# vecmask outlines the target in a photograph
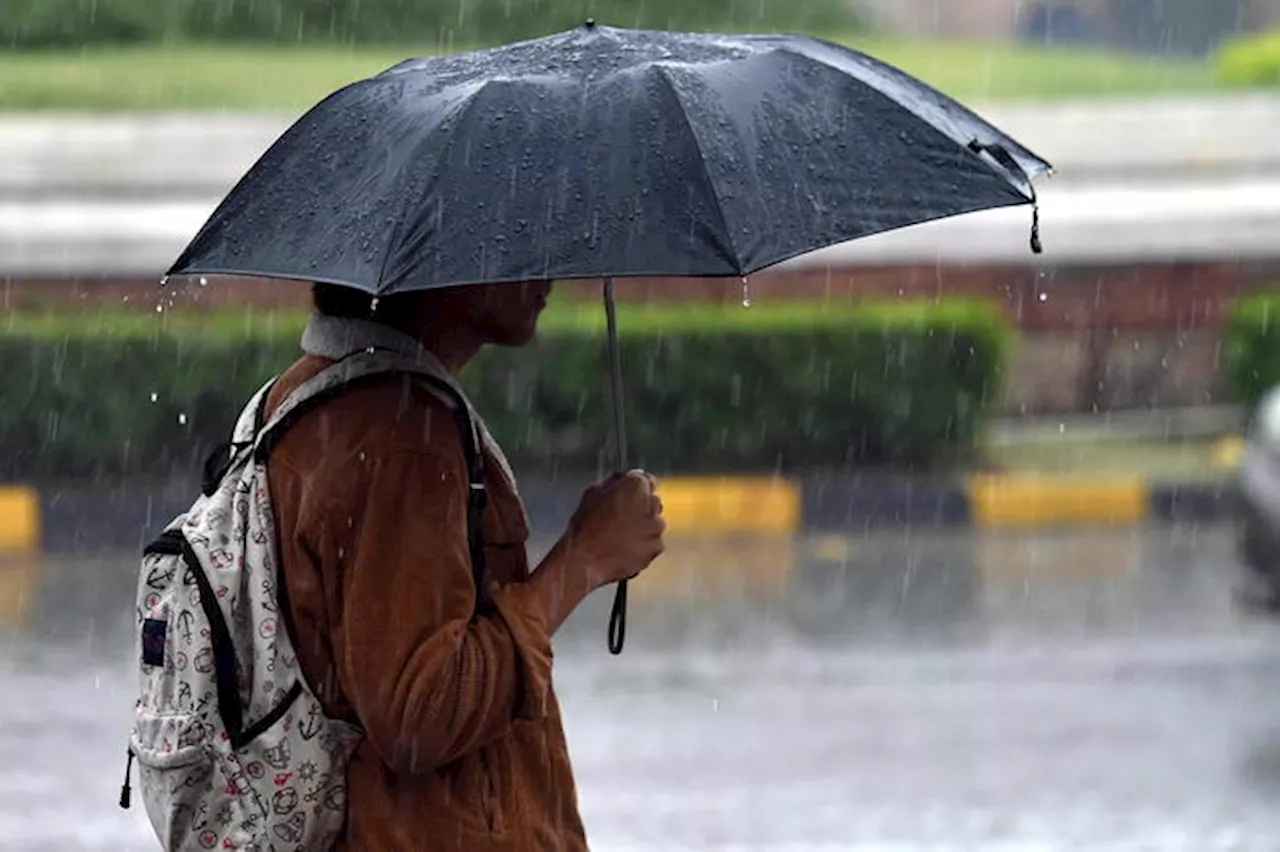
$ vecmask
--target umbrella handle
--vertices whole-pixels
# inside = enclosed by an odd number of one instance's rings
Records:
[[[607,323],[608,347],[613,415],[613,428],[615,447],[615,473],[622,474],[628,470],[628,452],[622,382],[621,359],[613,279],[607,276],[603,283],[603,294]],[[618,655],[622,653],[626,634],[627,600],[628,581],[622,580],[617,585],[608,627],[608,647],[611,654]]]

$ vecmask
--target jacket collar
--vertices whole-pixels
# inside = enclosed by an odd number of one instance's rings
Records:
[[[333,360],[337,360],[361,349],[374,348],[388,350],[396,354],[422,361],[433,370],[447,374],[437,358],[417,340],[408,334],[386,325],[367,320],[333,317],[316,312],[311,315],[302,338],[302,348],[307,354]]]
[[[437,357],[412,336],[388,326],[367,320],[333,317],[313,312],[303,334],[301,345],[306,354],[335,361],[363,349],[381,349],[412,360],[419,366],[453,387],[466,402],[488,454],[496,461],[513,488],[517,487],[514,472],[500,447],[463,390]],[[446,404],[454,404],[441,394]]]

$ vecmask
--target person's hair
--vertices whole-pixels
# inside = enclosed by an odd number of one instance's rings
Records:
[[[312,304],[318,313],[335,318],[372,320],[393,326],[397,318],[403,319],[407,313],[411,313],[412,302],[420,295],[415,293],[405,293],[377,298],[376,304],[371,294],[354,288],[335,284],[317,283],[312,286]]]

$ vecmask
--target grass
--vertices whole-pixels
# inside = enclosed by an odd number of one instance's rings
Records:
[[[91,49],[80,51],[0,51],[0,110],[261,110],[300,111],[348,82],[375,74],[415,52],[402,49],[313,46],[290,48],[174,44],[148,47]],[[859,37],[832,37],[898,66],[960,99],[1006,100],[1210,91],[1219,85],[1208,63],[1141,58],[1096,51],[1041,50],[1008,46],[912,41]]]
[[[1030,48],[1004,45],[994,46],[966,43],[873,40],[863,44],[844,42],[903,69],[958,99],[1017,100],[1207,92],[1221,87],[1213,67],[1207,62],[1144,57],[1105,51]]]
[[[49,51],[0,53],[0,110],[78,110],[101,111],[190,109],[195,110],[231,109],[300,111],[345,83],[377,73],[404,58],[399,51],[384,49],[233,47],[189,45],[86,50],[82,52]]]
[[[1000,314],[984,303],[951,298],[939,303],[866,302],[842,304],[794,301],[751,307],[692,304],[624,304],[619,307],[619,330],[624,335],[635,333],[746,330],[764,333],[837,329],[973,328],[979,324],[998,336],[1006,331]],[[126,340],[147,339],[167,335],[236,341],[256,336],[293,335],[300,333],[308,315],[303,309],[263,310],[223,309],[205,312],[176,307],[159,312],[124,309],[69,311],[63,308],[29,306],[0,315],[0,336],[51,338],[92,337]],[[605,333],[604,310],[596,303],[554,298],[538,326],[546,333]]]
[[[178,336],[233,343],[256,337],[298,336],[306,323],[307,313],[297,310],[273,311],[238,310],[234,311],[190,312],[175,310],[160,312],[113,310],[70,312],[65,310],[13,311],[0,317],[0,337],[54,339],[93,338],[115,340],[148,340],[164,336]]]

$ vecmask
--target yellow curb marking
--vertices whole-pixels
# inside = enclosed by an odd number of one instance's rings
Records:
[[[1111,525],[1136,524],[1149,516],[1149,494],[1144,481],[1134,478],[1003,476],[978,476],[969,483],[969,495],[973,521],[976,527],[1030,527],[1050,525]]]
[[[689,534],[762,533],[788,536],[798,530],[801,518],[801,496],[798,484],[777,478],[664,478],[659,481],[658,494],[663,502],[669,535]]]
[[[33,552],[38,549],[40,536],[38,495],[31,489],[19,487],[0,487],[0,552]]]

